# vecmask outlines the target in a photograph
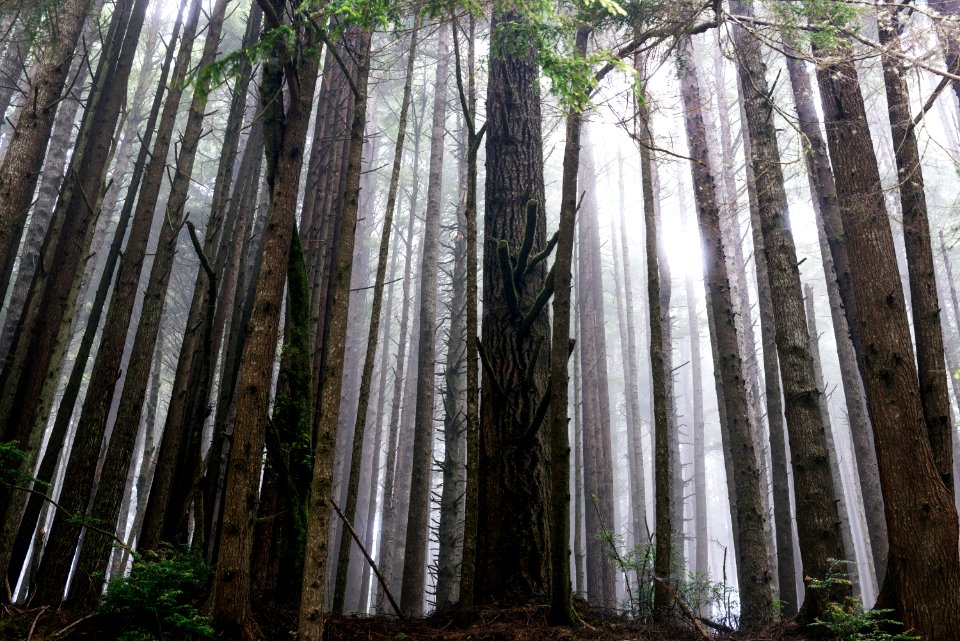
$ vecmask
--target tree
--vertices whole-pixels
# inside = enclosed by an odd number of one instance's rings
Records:
[[[956,621],[960,596],[960,564],[957,557],[957,511],[937,472],[925,425],[904,300],[874,151],[871,145],[860,86],[848,45],[841,41],[828,51],[818,51],[817,71],[829,149],[835,173],[839,209],[844,228],[860,231],[846,236],[852,286],[856,300],[863,351],[864,379],[885,505],[890,556],[881,602],[893,605],[905,624],[932,641],[950,638],[960,622]]]
[[[742,361],[737,341],[724,246],[721,240],[714,178],[707,165],[707,150],[699,87],[692,67],[693,50],[689,38],[683,38],[678,62],[686,132],[692,158],[690,163],[706,265],[706,284],[714,318],[712,332],[718,355],[714,366],[720,373],[722,392],[718,391],[718,403],[724,404],[726,420],[724,447],[730,450],[734,474],[735,500],[731,506],[732,516],[737,523],[735,532],[738,542],[738,571],[742,609],[741,626],[748,629],[761,627],[772,620],[772,597],[765,545],[764,522],[766,517],[761,496],[755,443],[747,419],[749,410]]]
[[[518,46],[517,35],[530,26],[529,18],[520,11],[497,7],[492,18],[487,100],[486,181],[483,269],[483,327],[479,354],[483,364],[477,469],[477,534],[474,587],[476,603],[526,603],[532,595],[550,590],[548,515],[549,496],[545,433],[541,428],[548,402],[547,394],[549,328],[541,295],[547,279],[543,261],[530,264],[531,250],[546,248],[540,97],[535,85],[538,77],[537,50],[527,41]],[[503,520],[504,513],[515,517]]]
[[[763,252],[766,262],[773,312],[780,369],[797,507],[797,528],[804,574],[815,579],[826,579],[831,572],[833,559],[845,558],[838,511],[829,461],[826,435],[818,400],[822,393],[817,384],[805,314],[796,249],[787,219],[788,211],[779,151],[766,77],[766,67],[758,41],[737,26],[733,35],[738,55],[738,70],[748,131],[745,136],[749,144],[748,160],[753,168],[762,247],[755,247],[755,253]],[[841,601],[845,591],[841,584],[833,590],[807,591],[801,613],[802,620],[812,621],[819,617],[829,601]],[[749,16],[751,9],[735,0],[733,7]]]

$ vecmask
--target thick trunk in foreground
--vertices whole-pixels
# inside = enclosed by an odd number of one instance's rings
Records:
[[[738,345],[734,310],[720,229],[720,212],[716,201],[715,180],[707,165],[708,155],[699,86],[691,66],[693,53],[689,39],[684,39],[678,63],[688,142],[692,156],[691,169],[706,265],[706,283],[714,318],[712,330],[718,354],[715,366],[720,373],[723,393],[718,393],[718,402],[725,406],[728,440],[723,447],[730,450],[736,490],[736,501],[731,505],[732,517],[737,522],[738,574],[742,609],[741,626],[746,629],[759,629],[773,620],[771,580],[767,559],[764,525],[766,518],[759,480],[756,447],[747,417],[749,409],[743,363]]]
[[[908,271],[911,309],[917,355],[917,370],[922,404],[934,461],[946,488],[952,494],[954,490],[950,405],[944,358],[943,338],[930,230],[921,161],[906,76],[906,67],[896,55],[900,53],[898,4],[889,2],[879,11],[878,22],[880,41],[891,52],[881,56],[894,153],[898,174],[898,183]]]
[[[212,619],[215,626],[231,636],[252,640],[258,635],[251,613],[249,565],[258,486],[265,435],[265,420],[269,399],[283,292],[287,274],[287,257],[294,225],[303,149],[308,126],[317,71],[316,52],[312,52],[296,62],[297,76],[296,89],[284,118],[282,138],[278,139],[272,122],[270,138],[282,153],[267,158],[271,171],[270,209],[261,253],[264,259],[259,271],[237,385],[237,407],[224,497],[222,528],[211,606]],[[309,43],[312,39],[312,30],[303,37]],[[267,94],[265,102],[278,96]],[[294,85],[294,79],[286,78],[289,84]]]
[[[839,206],[844,228],[859,231],[846,237],[852,283],[860,322],[867,399],[873,426],[889,539],[890,561],[887,571],[888,597],[900,620],[930,641],[951,640],[960,626],[960,564],[957,547],[958,529],[956,508],[938,473],[927,435],[904,299],[874,150],[865,132],[869,131],[857,74],[848,46],[842,45],[830,53],[818,52],[818,75],[831,159],[834,165]]]
[[[801,61],[788,57],[786,61],[800,130],[804,138],[804,153],[814,209],[817,215],[818,233],[839,359],[849,426],[854,449],[876,580],[882,582],[887,560],[887,538],[882,495],[871,426],[865,403],[861,376],[862,368],[856,352],[859,339],[859,324],[850,279],[849,262],[837,198],[836,185],[830,164],[827,148],[814,102],[809,72]]]
[[[487,106],[488,124],[486,147],[487,168],[484,231],[484,286],[481,358],[483,362],[477,471],[478,491],[475,597],[476,603],[522,604],[550,590],[548,505],[549,498],[546,438],[541,426],[547,391],[549,335],[548,317],[534,308],[546,282],[544,261],[529,266],[523,254],[542,250],[546,243],[540,98],[536,85],[539,76],[536,51],[531,47],[516,51],[512,45],[512,30],[525,22],[521,14],[496,9],[492,22]]]

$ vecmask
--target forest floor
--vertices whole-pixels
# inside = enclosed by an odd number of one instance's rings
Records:
[[[656,626],[591,608],[578,613],[583,623],[574,627],[556,627],[548,624],[545,609],[530,607],[514,609],[487,609],[478,611],[476,620],[470,626],[459,625],[453,613],[441,613],[427,618],[407,620],[384,616],[369,617],[328,615],[324,641],[702,641],[703,637],[690,626],[680,623]],[[110,630],[93,614],[70,611],[51,611],[45,608],[21,609],[6,606],[0,613],[0,638],[4,641],[103,640],[116,639],[123,633],[119,630]],[[809,641],[817,637],[796,624],[786,622],[763,631],[751,633],[711,633],[716,641]],[[296,638],[294,618],[284,613],[275,612],[260,619],[264,641],[289,641]],[[171,641],[180,637],[170,636]]]

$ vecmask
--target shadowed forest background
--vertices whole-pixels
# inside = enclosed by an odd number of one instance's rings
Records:
[[[0,637],[29,639],[600,639],[810,638],[951,641],[960,637],[960,537],[957,494],[960,402],[960,303],[953,267],[960,241],[960,4],[955,0],[487,0],[0,0]]]

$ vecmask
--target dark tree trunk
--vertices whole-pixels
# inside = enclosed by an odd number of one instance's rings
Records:
[[[564,149],[560,220],[556,238],[557,252],[553,268],[555,288],[550,365],[550,417],[547,424],[550,450],[551,496],[550,536],[552,585],[550,603],[550,620],[555,625],[570,625],[573,620],[570,579],[570,499],[569,490],[570,454],[568,427],[569,358],[573,341],[570,337],[571,325],[572,266],[577,208],[583,114],[581,110],[574,108],[568,111],[566,118],[566,137]],[[576,55],[585,56],[591,28],[581,25],[576,33]]]
[[[12,259],[16,254],[23,228],[50,139],[55,118],[72,64],[74,55],[88,14],[93,6],[100,6],[92,0],[67,0],[61,7],[48,7],[51,14],[45,22],[51,33],[41,35],[46,43],[40,50],[37,63],[27,88],[27,94],[0,169],[0,265],[12,264]]]
[[[817,383],[806,321],[796,248],[789,225],[787,203],[779,149],[773,122],[773,108],[766,79],[766,66],[758,40],[738,26],[734,31],[735,45],[740,52],[738,70],[747,125],[748,159],[754,173],[761,245],[755,247],[755,254],[763,252],[767,267],[790,448],[797,509],[797,526],[804,576],[823,581],[831,574],[833,559],[846,558],[828,453],[826,427],[823,423],[818,400],[822,392]],[[810,623],[821,615],[828,602],[842,600],[847,590],[840,584],[829,590],[807,590],[800,618]],[[734,5],[739,12],[749,14],[752,9],[735,0]]]
[[[862,388],[862,362],[858,357],[859,326],[850,278],[849,264],[837,197],[836,187],[827,148],[814,102],[809,73],[801,62],[789,56],[786,60],[801,133],[804,138],[804,152],[814,209],[817,215],[818,231],[838,352],[848,418],[857,466],[876,578],[882,582],[887,560],[887,538],[883,504],[872,431]]]
[[[874,151],[865,132],[869,131],[856,70],[848,47],[841,43],[828,59],[819,51],[818,74],[830,155],[834,165],[839,208],[844,228],[859,230],[846,236],[851,276],[860,324],[866,390],[883,490],[891,559],[887,569],[887,596],[903,623],[931,641],[951,639],[960,624],[960,567],[956,542],[958,535],[957,511],[938,474],[926,430],[905,305]]]
[[[250,557],[262,455],[265,438],[265,418],[268,406],[284,285],[287,275],[287,257],[294,227],[303,151],[312,106],[313,92],[317,76],[317,52],[310,50],[315,44],[312,28],[304,31],[302,42],[310,53],[289,63],[296,71],[297,78],[285,78],[291,94],[289,105],[280,122],[272,121],[264,124],[267,147],[268,183],[271,189],[270,206],[261,254],[263,261],[256,279],[256,288],[237,383],[237,406],[223,502],[222,532],[217,555],[217,569],[214,577],[211,613],[214,625],[229,636],[251,640],[257,637],[257,627],[251,616]],[[265,93],[264,104],[279,98],[279,94]],[[277,86],[261,85],[261,91],[281,90],[278,81]],[[315,519],[326,515],[325,501],[318,514],[314,511]],[[281,25],[269,24],[271,30]]]
[[[917,368],[921,401],[935,464],[946,488],[952,494],[954,490],[951,430],[955,429],[951,421],[947,374],[944,370],[944,349],[932,246],[920,154],[915,130],[907,80],[907,69],[899,57],[901,44],[898,32],[900,28],[897,3],[887,2],[879,12],[877,24],[881,43],[888,50],[881,56],[898,181],[909,281],[910,300],[917,355]]]
[[[719,370],[722,389],[717,402],[725,406],[727,441],[723,446],[731,452],[736,501],[731,505],[732,519],[737,523],[735,532],[738,542],[738,569],[741,603],[741,626],[746,629],[762,627],[773,620],[771,580],[767,559],[764,522],[766,518],[759,480],[756,446],[747,418],[749,409],[743,363],[738,345],[734,310],[726,264],[725,252],[720,233],[720,212],[716,200],[715,181],[707,162],[708,154],[698,82],[692,68],[693,51],[689,39],[684,39],[678,62],[688,142],[692,156],[691,169],[706,265],[706,283],[713,315],[712,331],[717,351],[714,367]]]
[[[370,69],[371,32],[366,31],[360,34],[357,48],[352,53],[357,66],[351,88],[355,88],[353,113],[349,131],[349,148],[345,184],[345,194],[340,223],[342,229],[332,266],[327,339],[324,346],[325,355],[320,384],[319,421],[315,432],[313,473],[310,494],[302,595],[300,606],[300,635],[306,641],[321,641],[323,630],[323,616],[330,512],[328,508],[332,483],[333,459],[338,417],[341,400],[342,373],[346,337],[357,218],[359,206],[362,153],[366,121],[368,80]]]
[[[477,478],[476,568],[473,587],[476,603],[523,604],[551,590],[548,509],[550,505],[545,431],[540,429],[544,416],[548,374],[549,326],[539,299],[547,277],[543,260],[527,269],[531,248],[542,249],[546,243],[540,98],[536,85],[538,78],[537,51],[531,47],[517,51],[509,44],[514,29],[525,22],[520,13],[495,9],[491,30],[487,108],[488,124],[486,147],[487,170],[484,227],[484,286],[481,358],[484,362],[481,391]]]

